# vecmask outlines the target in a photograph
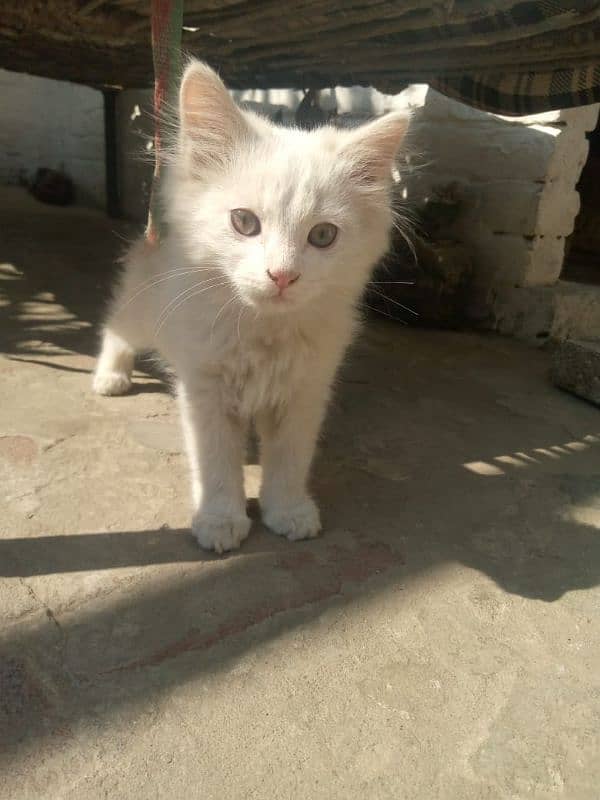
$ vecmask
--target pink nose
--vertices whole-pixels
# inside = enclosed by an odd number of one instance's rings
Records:
[[[297,281],[299,277],[299,273],[294,273],[279,271],[272,272],[267,269],[267,273],[270,279],[274,282],[281,292],[287,288],[290,285]]]

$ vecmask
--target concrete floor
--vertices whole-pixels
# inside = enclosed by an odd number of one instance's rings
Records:
[[[222,559],[202,553],[190,537],[187,469],[181,454],[175,403],[160,381],[141,372],[131,397],[104,399],[89,393],[96,324],[115,247],[114,224],[91,213],[45,209],[13,194],[1,220],[2,356],[0,363],[0,490],[3,494],[0,547],[2,650],[0,665],[0,798],[29,798],[215,798],[392,798],[396,800],[554,798],[597,800],[600,795],[600,421],[599,410],[553,388],[547,380],[548,355],[499,337],[400,328],[393,324],[369,324],[346,367],[325,433],[314,481],[327,530],[320,540],[292,545],[264,531],[258,522],[241,551]],[[248,467],[249,492],[256,491],[257,468]]]

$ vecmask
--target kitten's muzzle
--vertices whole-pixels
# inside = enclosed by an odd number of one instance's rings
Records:
[[[279,290],[280,294],[299,279],[300,275],[299,273],[294,273],[287,271],[272,271],[267,268],[267,276],[275,283]]]

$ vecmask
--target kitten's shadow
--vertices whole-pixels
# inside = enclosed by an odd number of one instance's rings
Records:
[[[173,394],[171,386],[160,380],[149,380],[142,382],[134,379],[131,387],[125,396],[134,396],[144,394]]]
[[[59,535],[17,539],[0,539],[0,577],[19,578],[86,571],[95,571],[166,564],[178,564],[219,561],[241,557],[246,553],[272,552],[287,544],[286,540],[270,532],[262,525],[259,505],[255,497],[247,501],[247,510],[253,524],[251,534],[240,550],[220,555],[201,549],[189,528],[173,529],[165,526],[156,530],[128,531]]]

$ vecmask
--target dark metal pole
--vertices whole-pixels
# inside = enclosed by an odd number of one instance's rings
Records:
[[[119,90],[110,88],[103,89],[104,107],[105,153],[106,183],[106,210],[109,217],[117,218],[122,216],[120,197],[117,138],[116,105],[116,100]]]

